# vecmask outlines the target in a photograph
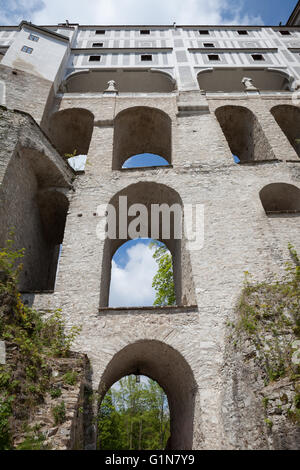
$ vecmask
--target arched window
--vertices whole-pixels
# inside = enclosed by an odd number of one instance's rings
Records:
[[[170,426],[171,435],[167,445],[167,450],[190,450],[193,446],[193,424],[195,403],[195,399],[197,392],[197,385],[194,378],[192,370],[182,355],[172,347],[162,342],[155,340],[142,340],[128,345],[118,352],[114,356],[106,368],[100,382],[99,391],[100,400],[99,405],[100,407],[103,398],[112,385],[126,375],[143,375],[155,380],[166,393],[168,400],[170,412]]]
[[[287,105],[279,105],[272,108],[271,112],[276,121],[284,133],[297,154],[300,158],[300,110],[297,106]]]
[[[219,67],[217,68],[212,68],[199,72],[197,77],[200,89],[209,92],[221,92],[225,93],[236,92],[244,92],[245,88],[242,82],[243,78],[248,77],[253,80],[253,85],[260,91],[290,91],[290,77],[285,73],[281,71],[261,69],[252,69],[252,70],[240,68],[227,68]]]
[[[147,153],[157,155],[163,158],[171,165],[172,142],[171,119],[166,113],[158,109],[146,107],[133,107],[120,112],[116,117],[114,123],[114,141],[112,169],[121,169],[124,163],[131,157]]]
[[[111,267],[112,259],[118,249],[126,241],[138,238],[150,238],[158,240],[165,244],[172,255],[175,291],[177,305],[195,305],[195,300],[189,255],[185,247],[185,239],[182,231],[183,215],[181,198],[175,190],[165,185],[149,182],[142,182],[125,187],[111,199],[107,209],[113,228],[112,232],[109,232],[104,244],[104,250],[102,264],[102,274],[100,296],[100,307],[107,307],[109,302],[109,294],[111,275]]]
[[[104,69],[100,70],[91,69],[73,73],[67,77],[64,83],[64,91],[71,93],[81,93],[88,92],[99,93],[103,92],[107,89],[109,81],[113,80],[115,81],[118,92],[123,93],[170,93],[175,89],[176,81],[167,73],[150,69],[138,70],[128,70],[119,68],[114,70],[110,69],[108,70]]]
[[[124,169],[143,168],[150,167],[148,168],[155,167],[164,167],[169,166],[169,162],[164,158],[157,155],[146,153],[142,154],[133,156],[126,160],[122,167]]]
[[[153,305],[156,297],[156,293],[152,285],[154,277],[158,269],[158,264],[153,256],[159,247],[166,260],[165,266],[167,266],[168,258],[172,261],[172,256],[165,244],[161,243],[157,244],[157,242],[151,239],[139,239],[131,240],[126,242],[117,249],[112,259],[112,267],[110,288],[109,307],[130,307],[134,306],[141,307]],[[173,304],[172,299],[174,296],[174,286],[173,275],[168,276],[169,281],[168,286],[164,294],[160,296],[164,304],[168,305]]]
[[[267,215],[286,214],[300,213],[300,189],[293,185],[285,183],[275,183],[265,186],[260,192],[260,198],[265,211]]]
[[[1,199],[3,203],[0,208],[0,238],[3,243],[7,240],[10,228],[14,228],[15,248],[25,248],[24,258],[22,259],[23,269],[20,274],[19,281],[19,287],[22,292],[49,291],[54,290],[60,247],[63,240],[67,213],[69,204],[67,196],[68,188],[62,177],[59,170],[48,157],[32,148],[21,148],[15,156],[11,159],[6,171],[0,190]]]
[[[250,161],[271,160],[275,158],[273,151],[261,127],[261,126],[253,112],[244,107],[227,105],[216,109],[215,113],[228,143],[233,156],[238,157],[241,163]]]
[[[88,110],[80,108],[71,108],[65,110],[59,111],[55,113],[50,117],[48,129],[48,134],[52,142],[62,156],[71,155],[76,151],[76,155],[87,155],[89,150],[90,142],[92,137],[94,121],[94,115]]]

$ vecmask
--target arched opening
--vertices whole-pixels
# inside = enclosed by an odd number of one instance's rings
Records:
[[[193,373],[189,365],[181,354],[170,346],[162,342],[155,340],[141,340],[127,346],[115,354],[105,370],[101,380],[99,388],[100,405],[103,398],[112,385],[126,375],[144,375],[156,381],[165,392],[167,396],[170,410],[170,430],[171,434],[167,446],[167,450],[191,450],[193,446],[193,427],[195,398],[197,391],[197,385],[194,378]]]
[[[271,147],[264,133],[258,120],[252,111],[244,107],[228,105],[216,109],[215,113],[221,127],[228,143],[233,156],[238,157],[241,163],[250,161],[269,160],[275,159],[275,157]]]
[[[170,166],[169,162],[164,158],[157,155],[146,153],[138,155],[135,155],[127,159],[124,163],[122,167],[122,169],[144,168],[159,167],[163,167]]]
[[[300,189],[293,185],[285,183],[274,183],[266,186],[260,191],[260,198],[265,211],[267,215],[286,214],[291,214],[300,213]]]
[[[94,115],[88,110],[80,108],[72,108],[60,111],[55,113],[50,117],[49,124],[48,134],[52,142],[62,156],[69,155],[86,156],[88,153],[93,131],[94,121]]]
[[[112,258],[111,277],[109,299],[109,306],[114,308],[119,307],[140,307],[153,306],[157,296],[156,295],[157,290],[153,286],[153,281],[158,269],[158,263],[154,257],[154,252],[159,257],[158,248],[162,251],[161,256],[164,256],[163,265],[166,270],[172,260],[172,256],[165,244],[149,239],[140,238],[133,240],[127,241],[117,249]],[[174,292],[174,280],[171,263],[170,271],[166,272],[165,292],[159,295],[159,305],[172,305],[175,303]],[[159,288],[160,284],[156,282],[156,286]]]
[[[279,105],[272,108],[271,112],[276,121],[294,149],[300,158],[300,110],[297,106],[289,105]]]
[[[115,80],[117,91],[123,93],[171,93],[175,88],[175,80],[169,74],[159,71],[154,71],[149,69],[145,70],[128,70],[127,69],[88,70],[74,73],[67,77],[64,83],[64,88],[67,93],[104,92],[108,87],[108,81]]]
[[[263,69],[224,68],[213,68],[211,69],[199,72],[197,77],[200,89],[209,92],[221,92],[225,93],[236,92],[244,92],[245,88],[242,82],[243,78],[248,77],[253,80],[253,85],[260,91],[290,91],[290,82],[289,77],[286,73],[279,71]]]
[[[143,375],[130,375],[124,377],[114,384],[106,394],[101,404],[98,416],[98,436],[97,449],[102,450],[164,450],[170,437],[170,415],[167,396],[164,391],[157,382]]]
[[[138,238],[150,238],[158,240],[165,244],[172,255],[175,291],[177,305],[195,305],[195,299],[189,255],[185,247],[185,241],[182,230],[183,224],[183,214],[181,198],[175,190],[165,185],[151,182],[141,182],[130,185],[119,192],[111,199],[107,208],[108,214],[108,232],[105,240],[102,264],[102,273],[100,295],[100,307],[108,307],[111,273],[111,265],[113,256],[121,245],[126,241]]]
[[[171,165],[172,140],[171,119],[165,112],[155,108],[145,107],[133,107],[120,112],[116,117],[114,123],[114,135],[113,156],[112,169],[121,169],[125,161],[131,157],[142,154],[149,153],[157,155],[165,159]]]
[[[9,230],[13,227],[15,234],[14,239],[16,249],[25,248],[25,254],[22,260],[23,268],[19,278],[19,288],[21,292],[50,291],[54,290],[60,246],[63,240],[66,219],[69,203],[66,193],[69,189],[58,186],[61,184],[59,172],[46,157],[35,150],[28,148],[23,148],[12,158],[8,166],[0,191],[1,200],[0,215],[1,224],[0,229],[0,239],[3,245],[8,238]]]

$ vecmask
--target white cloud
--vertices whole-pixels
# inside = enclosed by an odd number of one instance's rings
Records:
[[[71,22],[83,24],[172,24],[174,20],[179,24],[255,24],[262,23],[260,16],[251,16],[243,13],[243,8],[247,5],[246,0],[133,0],[88,0],[84,2],[80,0],[32,0],[13,0],[1,8],[4,12],[1,16],[7,20],[10,12],[14,12],[12,18],[16,19],[15,14],[18,8],[24,16],[24,5],[28,6],[29,19],[36,24],[56,24],[67,19]],[[39,9],[36,8],[39,3]]]
[[[110,295],[110,307],[143,306],[148,306],[152,305],[155,297],[155,293],[152,287],[152,280],[157,271],[157,264],[153,257],[153,251],[145,244],[139,243],[127,249],[128,262],[124,268],[119,267],[113,259],[112,264],[112,269]]]

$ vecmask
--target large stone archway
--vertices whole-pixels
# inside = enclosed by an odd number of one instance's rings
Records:
[[[100,404],[105,394],[113,384],[125,376],[133,374],[145,375],[154,380],[163,388],[168,398],[171,421],[171,436],[168,443],[168,449],[173,450],[191,450],[193,446],[194,414],[195,400],[197,392],[197,387],[192,370],[183,356],[176,350],[165,343],[155,340],[140,340],[126,346],[115,354],[107,366],[101,378],[99,389]]]

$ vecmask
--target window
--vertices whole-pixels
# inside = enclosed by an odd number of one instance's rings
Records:
[[[150,30],[140,30],[140,34],[143,35],[150,35]]]
[[[204,43],[204,45],[203,43],[204,47],[211,48],[215,47],[214,43]]]
[[[210,34],[208,30],[199,30],[199,34],[202,35],[209,35]]]
[[[213,54],[209,54],[211,55],[208,55],[209,60],[212,61],[219,61],[220,59],[219,55]]]
[[[152,55],[146,54],[142,55],[141,56],[141,61],[152,61]]]
[[[263,56],[264,55],[258,54],[252,54],[252,57],[254,61],[263,61],[265,60]]]
[[[101,58],[101,56],[90,56],[89,61],[92,62],[92,61],[95,62],[100,62]]]
[[[95,34],[100,35],[104,35],[106,31],[104,30],[96,30]]]
[[[289,31],[285,30],[281,31],[280,30],[281,35],[288,36],[286,35],[291,35],[291,33]]]
[[[21,50],[26,53],[31,54],[33,52],[33,48],[31,48],[27,46],[24,45]]]
[[[103,43],[93,43],[92,47],[103,47]]]
[[[31,34],[28,36],[28,39],[32,41],[37,42],[39,41],[39,37],[35,35]]]
[[[244,30],[238,30],[238,34],[241,35],[248,35],[248,31]]]

